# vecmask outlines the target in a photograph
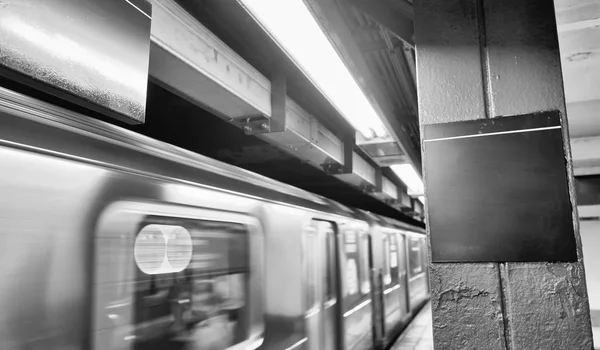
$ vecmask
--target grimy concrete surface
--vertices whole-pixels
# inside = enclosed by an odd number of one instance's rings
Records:
[[[560,110],[562,117],[572,205],[579,260],[574,263],[435,263],[431,265],[430,278],[432,293],[433,333],[435,349],[506,349],[510,350],[525,349],[561,350],[592,349],[592,333],[575,200],[558,42],[552,0],[414,0],[417,61],[417,78],[420,124],[424,125],[522,114],[550,110]]]

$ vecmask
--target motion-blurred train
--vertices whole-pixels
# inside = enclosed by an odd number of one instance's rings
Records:
[[[429,297],[425,238],[423,230],[391,219],[356,210],[296,188],[105,123],[4,89],[0,89],[0,311],[0,349],[91,350],[133,349],[277,349],[364,349],[387,346]]]

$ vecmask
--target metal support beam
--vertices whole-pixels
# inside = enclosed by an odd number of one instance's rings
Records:
[[[353,34],[346,24],[342,16],[335,0],[304,0],[315,17],[324,30],[344,61],[349,66],[352,73],[363,89],[376,110],[383,118],[383,123],[398,143],[417,171],[421,174],[421,160],[417,150],[412,147],[412,141],[406,133],[402,130],[402,126],[396,115],[393,107],[383,90],[380,83],[371,71],[367,62],[354,38]]]
[[[395,203],[398,199],[398,189],[397,187],[392,181],[385,177],[383,177],[382,186],[382,194],[385,195],[385,200],[390,202],[391,203]]]
[[[272,108],[271,121],[269,131],[274,132],[284,131],[287,124],[286,115],[287,80],[285,76],[280,71],[271,82],[271,110]]]
[[[403,211],[407,209],[410,209],[412,205],[412,201],[410,196],[406,193],[406,189],[404,189],[400,187],[398,187],[398,204],[399,208]]]
[[[600,173],[600,136],[595,137],[573,138],[571,140],[571,149],[573,162],[574,174],[576,176],[596,175]]]
[[[353,131],[340,139],[330,132],[314,117],[287,96],[287,78],[283,73],[277,74],[269,80],[227,46],[172,0],[153,0],[154,16],[152,24],[152,39],[150,63],[150,77],[159,84],[191,101],[211,110],[223,119],[244,130],[246,134],[256,136],[339,179],[375,196],[374,190],[381,176],[381,170],[355,152],[356,135]],[[388,180],[380,189],[386,198],[398,199],[397,187]],[[392,143],[394,151],[387,155],[407,155],[395,139],[380,140]],[[397,122],[390,130],[399,130]],[[416,156],[414,151],[409,151],[409,155]],[[419,169],[420,163],[417,156],[416,163]]]
[[[341,173],[346,174],[352,173],[354,165],[354,153],[353,149],[356,142],[354,133],[348,133],[344,139],[344,160],[343,167]]]
[[[323,126],[315,117],[311,115],[287,96],[286,77],[281,73],[270,81],[221,41],[173,0],[153,0],[152,41],[150,52],[150,74],[152,79],[169,90],[212,111],[225,120],[295,156],[320,169],[334,165],[340,167],[344,165],[344,143]]]
[[[562,76],[553,2],[542,0],[468,0],[415,0],[415,13],[420,122],[422,126],[487,118],[497,120],[505,116],[523,115],[543,111],[558,110],[562,117],[563,141],[559,146],[567,150],[567,166],[570,161]],[[434,347],[442,349],[592,349],[592,339],[589,309],[578,224],[577,211],[573,210],[572,215],[578,258],[575,262],[552,261],[524,262],[435,262],[429,267],[432,296]],[[432,210],[428,201],[428,239],[436,231],[446,233],[448,228],[433,224],[432,216],[441,214]],[[565,167],[569,181],[570,203],[560,203],[575,208],[573,179],[570,166]],[[424,169],[427,198],[434,198],[427,185],[430,170]],[[523,205],[523,201],[503,204],[506,208]],[[474,214],[465,210],[463,219],[468,221]],[[448,244],[448,249],[461,249],[465,246]],[[513,222],[518,223],[522,218],[513,215]],[[480,193],[481,199],[486,201],[486,193]],[[492,155],[493,146],[487,150]]]
[[[582,177],[577,177],[575,180],[575,186],[577,197],[577,205],[581,206],[600,205],[600,176],[584,176]]]
[[[355,187],[360,188],[368,192],[372,192],[376,188],[378,179],[378,170],[380,175],[380,170],[372,165],[355,152],[352,152],[352,157],[353,165],[351,173],[335,175],[339,179]]]
[[[412,47],[414,47],[414,24],[413,20],[414,16],[412,5],[404,0],[395,1],[385,0],[347,0],[351,5],[371,18],[387,29],[400,39]]]
[[[380,168],[376,168],[376,180],[375,187],[372,192],[375,197],[379,199],[378,194],[382,193],[383,189],[383,178],[382,169]]]
[[[596,220],[600,220],[600,204],[598,205],[582,205],[578,206],[578,210],[579,214],[581,220],[589,220],[593,219]]]

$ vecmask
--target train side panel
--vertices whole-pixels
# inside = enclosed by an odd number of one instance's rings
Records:
[[[427,260],[428,262],[425,237],[424,235],[413,233],[407,233],[407,254],[408,258],[409,294],[410,299],[409,301],[411,310],[415,310],[421,306],[429,297],[429,289],[427,271]]]
[[[370,272],[372,259],[370,246],[371,237],[367,223],[352,225],[341,229],[340,240],[340,273],[343,283],[343,310],[342,317],[345,349],[363,349],[367,346],[372,345],[372,326],[373,308],[371,294]]]
[[[90,318],[90,273],[91,237],[89,233],[95,222],[94,212],[99,206],[98,197],[105,187],[109,174],[102,170],[67,161],[60,161],[30,152],[0,146],[0,193],[0,236],[3,242],[0,246],[0,277],[4,282],[0,284],[0,303],[2,310],[0,317],[0,349],[81,349],[86,348]]]
[[[276,189],[261,185],[255,176],[222,176],[209,161],[153,140],[127,140],[138,136],[71,113],[68,120],[62,120],[58,109],[31,102],[36,108],[10,100],[7,106],[2,99],[6,91],[0,91],[0,231],[4,244],[0,245],[0,276],[10,283],[0,284],[0,349],[185,349],[189,348],[266,349],[365,349],[373,347],[373,319],[383,319],[388,339],[428,297],[424,236],[394,229],[392,224],[376,225],[362,214],[339,208],[326,201],[315,201],[292,196],[283,184]],[[371,268],[384,272],[383,315],[374,315]],[[222,172],[236,172],[223,166]]]
[[[295,208],[269,204],[265,204],[258,215],[262,222],[267,233],[265,262],[266,284],[264,299],[266,306],[266,329],[265,348],[270,349],[286,349],[298,343],[298,349],[306,348],[306,341],[307,333],[305,319],[306,306],[304,250],[305,244],[303,237],[304,227],[309,223],[306,211]]]

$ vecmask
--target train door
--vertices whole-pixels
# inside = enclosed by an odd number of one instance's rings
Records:
[[[398,265],[398,269],[400,288],[400,304],[402,315],[406,315],[409,309],[408,288],[407,260],[406,257],[406,245],[405,236],[402,234],[397,234],[397,241]]]
[[[307,309],[306,318],[309,348],[313,350],[338,349],[337,338],[337,323],[338,317],[337,304],[336,269],[335,264],[336,260],[335,231],[333,225],[329,222],[313,220],[310,227],[306,232],[306,255]]]
[[[422,256],[421,254],[422,259],[422,263],[423,269],[426,275],[425,279],[426,281],[425,285],[426,287],[426,293],[430,293],[429,278],[429,272],[428,265],[429,267],[428,248],[426,238],[423,238],[421,242]]]
[[[263,341],[264,322],[263,307],[263,233],[259,221],[253,217],[242,214],[156,203],[132,202],[117,202],[108,207],[100,217],[95,235],[94,291],[91,349],[101,350],[120,349],[254,349]]]

